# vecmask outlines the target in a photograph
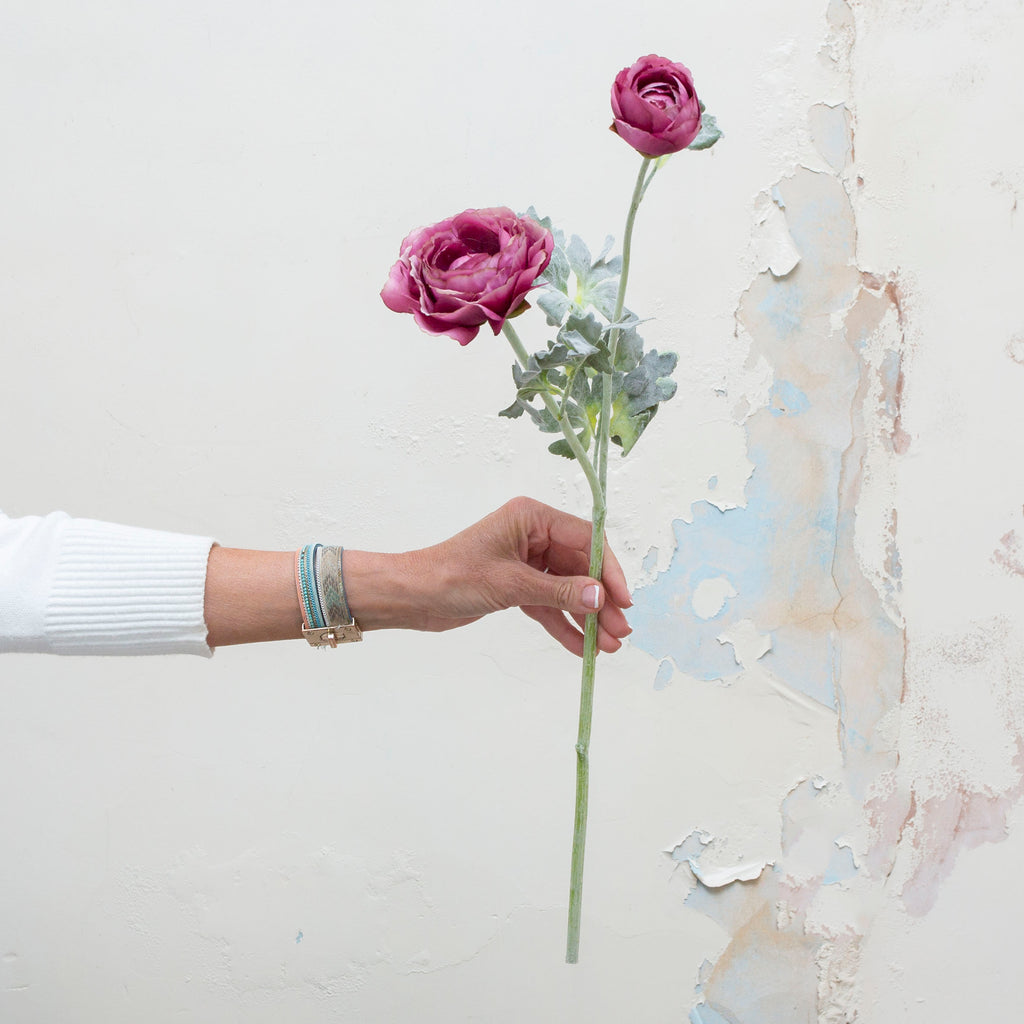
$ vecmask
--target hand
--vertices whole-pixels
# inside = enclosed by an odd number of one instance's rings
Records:
[[[493,611],[518,606],[569,651],[581,657],[583,649],[582,627],[588,612],[598,611],[598,644],[600,651],[615,652],[630,631],[622,610],[632,604],[622,571],[613,553],[606,546],[601,584],[588,576],[591,526],[588,522],[528,498],[517,498],[448,540],[428,548],[399,555],[383,555],[345,549],[344,570],[350,608],[364,629],[399,628],[440,631],[465,625]]]

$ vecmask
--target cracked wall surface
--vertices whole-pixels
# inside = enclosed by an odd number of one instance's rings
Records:
[[[856,954],[867,924],[859,908],[870,890],[885,886],[889,848],[879,857],[863,804],[897,766],[900,704],[904,686],[905,634],[896,599],[899,588],[894,517],[859,515],[866,474],[886,471],[898,444],[902,340],[898,285],[856,266],[856,219],[844,179],[850,165],[849,112],[841,106],[812,109],[812,123],[831,141],[822,147],[830,171],[799,168],[772,187],[772,201],[782,215],[774,224],[792,258],[761,273],[743,294],[736,315],[737,332],[749,342],[748,362],[767,365],[773,378],[763,406],[751,410],[745,397],[736,396],[752,465],[743,507],[720,510],[701,502],[689,522],[677,521],[677,546],[669,568],[638,594],[635,642],[658,658],[670,659],[678,673],[708,683],[755,673],[793,705],[810,700],[824,708],[836,744],[830,760],[805,762],[805,779],[797,779],[779,806],[780,854],[754,872],[729,876],[747,890],[741,903],[710,884],[702,871],[709,849],[686,858],[697,886],[686,902],[712,917],[733,937],[700,985],[693,1023],[834,1019],[848,991],[829,982],[837,957],[846,975],[855,975]],[[728,595],[713,608],[698,608],[699,589],[709,578],[728,581]],[[873,527],[883,532],[869,547],[883,559],[876,565],[860,553],[856,534]],[[736,642],[737,631],[744,629],[764,641],[749,657]],[[733,847],[726,857],[750,857],[763,851]]]
[[[736,313],[737,335],[748,344],[747,363],[771,375],[755,399],[739,394],[733,412],[746,434],[750,473],[740,505],[722,508],[701,500],[675,526],[676,542],[669,565],[639,592],[636,643],[661,661],[656,686],[729,684],[737,701],[746,695],[733,684],[759,675],[794,705],[807,698],[834,713],[835,761],[804,760],[804,771],[778,805],[781,842],[748,836],[741,803],[713,832],[698,828],[669,853],[692,877],[686,903],[715,920],[729,936],[723,952],[701,968],[691,1022],[861,1021],[875,1003],[860,971],[864,940],[890,927],[893,917],[921,918],[933,909],[961,854],[982,844],[1004,841],[1024,786],[1021,756],[1021,661],[1016,623],[1004,614],[972,625],[967,633],[932,634],[923,617],[904,616],[900,512],[921,499],[900,475],[901,460],[915,456],[902,411],[909,355],[908,318],[925,300],[918,277],[904,267],[873,264],[858,244],[858,211],[864,207],[867,167],[854,161],[857,87],[877,52],[858,65],[857,30],[867,30],[872,48],[885,33],[871,4],[832,3],[824,52],[846,76],[849,94],[844,103],[815,103],[808,111],[810,136],[826,168],[799,167],[775,183],[758,204],[757,249],[763,269],[743,295]],[[989,561],[1008,575],[1020,575],[1018,534],[1012,529],[1000,537]],[[1019,362],[1017,335],[1005,342],[1005,355]],[[915,336],[915,352],[945,339]],[[998,933],[1006,924],[997,914],[989,922]],[[991,187],[1006,189],[1002,173]]]

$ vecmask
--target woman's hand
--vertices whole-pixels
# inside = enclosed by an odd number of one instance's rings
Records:
[[[519,606],[573,654],[582,655],[584,637],[575,624],[582,626],[587,612],[599,612],[599,650],[612,653],[630,631],[622,610],[632,604],[620,565],[606,546],[601,584],[588,576],[591,525],[584,520],[528,498],[516,498],[461,533],[437,545],[401,555],[378,555],[345,549],[344,572],[350,607],[363,629],[400,628],[440,631],[466,624],[494,611]]]

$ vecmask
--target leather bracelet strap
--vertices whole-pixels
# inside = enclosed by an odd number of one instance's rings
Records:
[[[352,615],[346,600],[342,571],[342,548],[318,545],[308,545],[297,552],[295,575],[300,604],[303,611],[303,636],[311,646],[323,647],[362,640],[362,631]]]
[[[342,567],[343,547],[323,546],[320,555],[320,565],[321,569],[319,579],[323,611],[327,622],[334,623],[351,623],[354,618],[349,608],[345,591]]]

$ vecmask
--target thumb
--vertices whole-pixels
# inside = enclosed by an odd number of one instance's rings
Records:
[[[560,609],[568,613],[581,616],[594,613],[600,609],[604,602],[604,592],[600,582],[588,576],[565,577],[543,572],[522,564],[509,580],[514,594],[512,603],[518,606],[540,606]]]

